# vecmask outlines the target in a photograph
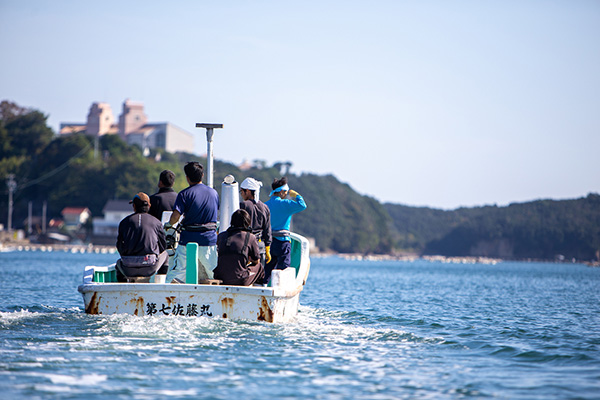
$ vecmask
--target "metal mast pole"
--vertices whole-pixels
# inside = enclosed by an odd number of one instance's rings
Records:
[[[201,123],[196,123],[196,128],[206,128],[207,146],[207,174],[207,186],[214,188],[213,181],[213,137],[214,133],[213,129],[223,128],[223,124]]]

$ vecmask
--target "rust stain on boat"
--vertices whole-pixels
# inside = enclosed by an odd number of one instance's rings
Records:
[[[137,316],[140,311],[142,316],[144,313],[144,299],[141,297],[137,297],[139,298],[134,299],[136,303],[136,308],[133,314]]]
[[[261,304],[259,305],[259,309],[258,320],[263,321],[269,322],[273,322],[273,312],[271,309],[265,296],[261,296]]]
[[[99,314],[98,306],[100,298],[98,295],[98,293],[94,292],[90,301],[87,307],[86,308],[85,312],[89,314],[95,314],[95,315]]]
[[[130,304],[132,304],[135,308],[133,312],[133,315],[144,315],[144,301],[143,297],[139,296],[140,297],[133,297],[125,303]]]
[[[234,302],[235,304],[234,299],[229,297],[226,297],[221,299],[221,304],[223,311],[222,317],[224,318],[228,318],[227,310],[231,312],[233,310]]]
[[[173,307],[173,306],[175,303],[176,296],[167,296],[169,297],[165,297],[167,304],[169,307]]]

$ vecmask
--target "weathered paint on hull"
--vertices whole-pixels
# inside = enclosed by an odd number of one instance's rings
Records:
[[[91,283],[79,286],[78,290],[83,294],[86,314],[95,314],[167,315],[177,315],[193,317],[205,316],[273,322],[288,322],[296,316],[298,310],[299,298],[302,286],[290,291],[267,287],[248,287],[213,285],[167,284],[137,283]]]
[[[83,284],[78,289],[83,296],[86,313],[93,314],[170,315],[177,315],[193,317],[202,316],[252,320],[271,322],[288,322],[297,315],[300,294],[306,282],[310,268],[308,239],[291,232],[292,244],[291,268],[272,271],[271,287],[254,286],[250,287],[238,286],[187,284],[127,283],[110,283],[116,281],[116,275],[105,281],[106,274],[114,274],[114,266],[86,266],[83,275]]]

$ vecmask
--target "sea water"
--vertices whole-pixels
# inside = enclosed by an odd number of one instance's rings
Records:
[[[524,263],[504,262],[494,265],[472,264],[451,264],[424,261],[402,262],[349,261],[337,257],[313,258],[307,285],[301,295],[299,315],[292,323],[279,324],[200,317],[163,316],[139,317],[124,315],[97,316],[84,314],[81,295],[77,292],[84,265],[106,265],[115,261],[115,255],[33,251],[0,253],[0,399],[464,399],[600,399],[600,269],[577,264]]]

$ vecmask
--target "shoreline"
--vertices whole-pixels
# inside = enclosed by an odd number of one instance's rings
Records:
[[[78,244],[46,244],[32,243],[21,241],[17,242],[6,242],[0,243],[0,252],[19,251],[40,251],[45,252],[60,251],[74,253],[86,253],[109,254],[114,254],[118,252],[115,246],[84,244],[76,245]]]
[[[316,252],[311,254],[311,258],[339,257],[349,261],[370,261],[374,262],[391,261],[413,262],[419,260],[452,264],[475,264],[494,265],[504,262],[535,262],[569,264],[581,264],[593,267],[600,267],[600,262],[596,261],[568,261],[546,260],[529,259],[517,260],[475,256],[454,256],[428,255],[420,256],[416,254],[398,255],[390,255],[386,254],[376,255],[370,255],[346,253]],[[47,244],[31,243],[27,241],[8,241],[6,242],[0,242],[0,252],[21,251],[36,251],[47,252],[58,251],[76,253],[118,254],[116,247],[109,245],[77,244]]]
[[[432,255],[425,255],[409,254],[401,255],[375,254],[367,255],[355,253],[328,253],[315,253],[311,254],[311,258],[323,258],[333,256],[339,257],[349,261],[373,261],[377,262],[386,261],[395,261],[412,262],[421,260],[431,262],[438,262],[452,264],[477,264],[494,265],[504,262],[523,262],[561,264],[579,264],[594,267],[600,267],[600,261],[584,261],[580,260],[570,261],[561,261],[553,259],[535,259],[531,258],[523,259],[507,259],[479,256],[454,256]]]

